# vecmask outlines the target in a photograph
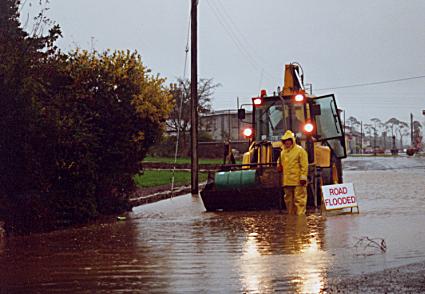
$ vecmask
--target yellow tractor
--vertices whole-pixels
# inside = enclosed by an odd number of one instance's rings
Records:
[[[278,94],[268,96],[263,89],[260,96],[252,98],[252,120],[248,122],[251,127],[244,129],[243,134],[249,141],[249,149],[243,154],[242,164],[224,164],[218,171],[210,172],[206,186],[201,192],[201,197],[207,211],[225,210],[223,211],[248,210],[283,209],[284,205],[281,184],[282,175],[278,172],[276,163],[282,148],[281,137],[287,129],[293,131],[297,139],[297,143],[304,147],[308,154],[309,166],[307,207],[318,207],[321,203],[321,186],[327,184],[342,183],[342,176],[341,159],[346,158],[345,138],[338,108],[333,94],[317,97],[307,93],[304,86],[302,67],[297,63],[285,65],[284,85],[283,90],[278,89]],[[238,109],[238,118],[247,123],[245,109]]]

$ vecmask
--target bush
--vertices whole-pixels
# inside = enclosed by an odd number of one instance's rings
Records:
[[[150,146],[156,142],[161,135],[164,121],[171,107],[168,91],[163,86],[164,79],[149,76],[149,70],[143,66],[140,56],[136,53],[124,52],[105,52],[101,54],[78,51],[66,56],[58,56],[50,62],[53,73],[49,71],[50,82],[54,87],[53,95],[41,100],[42,112],[46,119],[57,126],[55,161],[57,162],[52,192],[60,197],[61,201],[56,210],[64,209],[69,212],[62,216],[81,223],[101,213],[113,213],[127,208],[128,197],[135,188],[132,178],[141,168],[140,164]]]
[[[58,53],[54,44],[61,32],[58,26],[53,27],[47,36],[31,37],[20,28],[18,10],[19,0],[5,0],[0,3],[0,117],[0,220],[6,221],[6,229],[18,232],[42,231],[85,222],[103,213],[121,211],[127,208],[127,200],[134,187],[132,178],[140,169],[140,164],[150,146],[159,140],[166,117],[173,106],[169,92],[164,86],[164,79],[151,75],[150,70],[143,65],[139,54],[127,51],[105,52],[100,54],[96,52],[77,51],[67,54]]]
[[[137,52],[105,52],[101,54],[78,51],[66,55],[58,53],[37,56],[39,48],[32,51],[34,58],[20,60],[14,47],[1,43],[0,56],[9,66],[0,68],[0,76],[6,77],[1,87],[1,110],[4,118],[1,122],[0,158],[2,158],[0,196],[0,219],[5,219],[7,228],[17,232],[26,232],[48,230],[88,221],[103,213],[117,212],[127,208],[128,197],[135,187],[132,178],[140,169],[140,164],[150,146],[156,142],[162,133],[164,121],[172,107],[168,90],[163,86],[164,79],[150,75]],[[29,68],[34,70],[21,72],[20,68]],[[20,41],[25,43],[27,37],[23,35]]]

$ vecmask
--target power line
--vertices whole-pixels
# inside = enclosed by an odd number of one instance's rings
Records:
[[[229,21],[229,22],[236,32],[242,39],[246,45],[246,46],[250,48],[252,53],[253,53],[254,57],[258,58],[261,64],[266,63],[262,57],[261,55],[257,54],[256,50],[252,44],[241,31],[233,20],[232,18],[227,12],[225,7],[220,0],[216,0],[217,5],[219,10],[221,10],[225,16],[226,16]],[[266,74],[269,75],[269,74],[266,70]],[[264,72],[264,67],[263,70]]]
[[[422,76],[416,76],[404,78],[396,79],[392,80],[380,81],[375,82],[363,83],[348,85],[343,86],[331,87],[326,88],[316,89],[316,91],[327,90],[339,89],[348,88],[360,87],[376,85],[381,84],[386,84],[404,81],[409,80],[420,79],[425,78],[425,75],[420,75]]]
[[[222,16],[218,10],[218,8],[208,1],[205,2],[210,6],[211,10],[214,14],[221,25],[235,45],[240,52],[247,57],[247,59],[251,65],[255,70],[259,70],[259,66],[253,57],[246,50],[236,35],[227,23],[223,16]]]
[[[172,171],[171,184],[171,192],[173,193],[174,186],[175,182],[175,173],[179,149],[180,127],[181,122],[182,118],[183,98],[184,97],[180,97],[180,102],[178,110],[178,121],[177,132],[175,149],[174,158],[174,163]],[[182,80],[184,84],[186,78],[187,64],[189,48],[191,21],[192,11],[190,10],[188,25],[187,36],[185,51],[185,57],[183,73],[183,74]]]
[[[235,24],[231,18],[224,9],[223,3],[218,2],[221,6],[221,7],[212,1],[206,1],[206,2],[217,19],[220,24],[229,36],[232,41],[240,52],[244,55],[251,66],[256,70],[260,69],[264,71],[264,70],[247,48],[249,45],[245,38]],[[264,72],[268,77],[273,80],[273,78],[268,72]],[[239,35],[245,40],[246,45],[240,40]]]

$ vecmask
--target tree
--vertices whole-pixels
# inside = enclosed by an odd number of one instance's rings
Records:
[[[347,120],[347,125],[354,131],[358,131],[358,129],[357,129],[361,124],[361,122],[356,118],[352,116],[350,116]]]
[[[382,130],[384,126],[384,125],[379,118],[373,118],[369,120],[373,123],[374,128],[379,132],[382,132]]]
[[[400,122],[398,119],[393,117],[394,118],[390,118],[386,123],[385,121],[385,126],[388,132],[389,131],[390,131],[392,136],[395,136],[396,133],[394,132],[397,130],[395,130],[398,126]]]
[[[185,146],[188,141],[189,133],[191,125],[191,100],[190,81],[186,80],[178,79],[177,84],[172,84],[170,89],[172,96],[174,106],[167,121],[167,127],[170,132],[177,133],[179,130],[182,145]],[[211,112],[211,102],[214,94],[214,90],[221,85],[213,82],[213,79],[201,79],[198,84],[198,113],[201,115]]]
[[[0,219],[5,220],[8,230],[21,232],[42,231],[84,222],[100,214],[123,210],[134,185],[132,178],[139,170],[141,161],[149,148],[160,137],[172,106],[170,92],[164,85],[165,79],[150,74],[150,70],[144,66],[137,52],[109,51],[103,53],[80,51],[64,54],[57,51],[54,43],[61,33],[58,26],[52,27],[47,36],[30,36],[20,28],[18,8],[19,1],[5,0],[0,3],[0,126]]]
[[[46,91],[46,86],[40,78],[40,72],[44,72],[46,60],[56,53],[55,41],[60,35],[60,30],[58,26],[53,26],[45,36],[31,36],[21,28],[19,20],[19,9],[20,1],[14,0],[2,0],[0,4],[0,142],[0,219],[7,220],[6,225],[13,230],[13,226],[26,221],[30,224],[46,211],[44,206],[39,203],[45,202],[44,193],[49,186],[46,180],[50,176],[49,172],[52,165],[50,153],[54,146],[46,135],[51,129],[49,125],[41,119],[40,108],[37,98],[40,94]],[[45,18],[39,18],[38,24],[44,22]]]
[[[368,139],[371,141],[373,135],[375,134],[376,130],[372,124],[364,124],[363,127],[364,125],[365,134],[369,135],[368,136]]]
[[[400,145],[402,149],[403,147],[403,137],[409,135],[410,133],[410,129],[408,123],[401,121],[400,122],[398,126],[398,131],[400,139]]]
[[[20,28],[18,8],[21,1],[11,0],[0,1],[0,118],[0,162],[1,160],[0,171],[1,176],[0,185],[6,195],[19,195],[24,189],[33,189],[35,184],[33,176],[41,172],[39,168],[41,164],[34,158],[45,158],[46,148],[38,148],[39,139],[37,135],[43,129],[47,127],[40,122],[38,103],[35,98],[46,89],[38,74],[43,70],[45,61],[56,52],[56,48],[53,44],[60,34],[59,26],[52,27],[47,36],[32,37]],[[40,156],[29,156],[37,154]]]
[[[400,148],[403,148],[403,137],[409,134],[409,126],[406,122],[398,120],[397,118],[390,118],[385,124],[387,130],[391,131],[392,136],[395,137],[398,133],[398,135],[400,139]]]
[[[57,126],[57,143],[55,155],[57,178],[52,183],[60,206],[67,207],[73,220],[84,221],[98,214],[119,211],[126,206],[129,195],[134,190],[133,176],[141,170],[140,164],[149,147],[155,143],[162,134],[164,123],[172,107],[170,94],[164,85],[165,80],[149,74],[150,70],[144,66],[137,52],[122,51],[97,53],[78,50],[70,54],[58,56],[51,61],[53,74],[43,77],[52,87],[49,94],[42,98],[42,112],[45,118]]]
[[[383,133],[384,131],[385,133],[385,127],[384,125],[379,118],[373,118],[369,120],[373,123],[374,135],[374,146],[376,149],[378,141],[377,143],[377,141],[378,137],[382,137]],[[382,141],[379,144],[379,146],[383,146]]]

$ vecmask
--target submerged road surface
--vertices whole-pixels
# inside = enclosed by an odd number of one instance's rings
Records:
[[[206,213],[200,198],[187,195],[136,208],[127,217],[127,221],[113,221],[81,228],[25,237],[11,237],[0,248],[0,293],[33,292],[73,292],[186,293],[260,293],[283,292],[315,293],[326,292],[329,283],[425,260],[425,159],[393,158],[348,159],[345,181],[353,183],[359,200],[360,214],[334,214],[322,215],[318,212],[311,212],[305,217],[295,217],[273,211],[263,212],[226,212]],[[387,248],[385,252],[372,244],[359,243],[362,237],[385,241]]]

